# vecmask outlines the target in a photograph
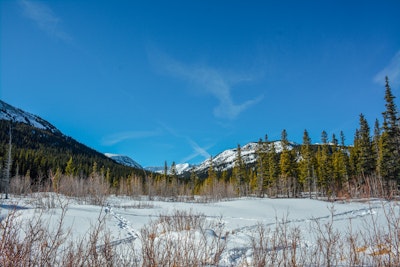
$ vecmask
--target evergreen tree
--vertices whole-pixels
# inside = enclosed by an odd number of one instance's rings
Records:
[[[237,147],[236,154],[235,165],[233,169],[233,173],[236,180],[237,186],[238,184],[239,194],[240,196],[248,194],[247,193],[248,183],[245,165],[242,157],[240,144],[239,146],[239,143]]]
[[[285,129],[284,129],[281,134],[282,150],[279,163],[280,167],[280,171],[283,182],[289,198],[292,193],[294,196],[296,189],[295,171],[296,167],[295,156],[289,148],[289,142],[287,138],[287,133]]]
[[[390,177],[390,170],[392,169],[391,162],[392,159],[390,151],[389,142],[389,135],[387,131],[383,131],[380,136],[379,141],[379,146],[377,162],[377,171],[380,177],[388,181],[388,177]],[[386,120],[384,120],[383,127],[386,128]]]
[[[167,161],[165,161],[164,164],[164,169],[163,174],[165,181],[167,181],[168,175],[168,168]]]
[[[280,174],[279,171],[280,171],[279,160],[280,159],[279,155],[276,151],[275,145],[272,141],[268,146],[267,153],[267,169],[266,180],[267,188],[272,189],[272,186],[275,185],[276,191],[277,194],[279,191],[279,186],[278,179]]]
[[[389,180],[393,180],[399,183],[400,177],[400,132],[398,111],[396,106],[394,102],[395,97],[392,93],[388,77],[386,77],[385,82],[385,99],[386,103],[385,105],[386,109],[383,113],[384,122],[383,129],[385,133],[385,137],[382,141],[382,149],[381,153],[383,158],[387,161],[381,165],[381,174],[385,179]]]
[[[170,182],[171,192],[172,196],[175,196],[179,194],[179,186],[180,186],[177,172],[176,163],[173,161],[170,168],[170,173],[169,171],[171,181]]]
[[[71,156],[67,163],[65,170],[65,174],[68,176],[73,176],[75,172],[75,169],[73,165],[73,160],[72,156]]]
[[[321,134],[321,140],[322,144],[325,144],[325,146],[328,142],[328,135],[326,131],[324,129]]]
[[[313,158],[311,144],[311,139],[308,134],[307,130],[304,130],[303,137],[303,141],[301,147],[301,160],[299,164],[300,173],[299,174],[299,184],[303,190],[307,185],[308,189],[311,194],[311,189],[313,166]]]
[[[345,137],[343,131],[341,131],[340,134],[340,144],[342,148],[345,148]]]
[[[2,187],[4,188],[5,198],[6,199],[8,199],[9,189],[11,175],[12,159],[12,128],[11,123],[10,121],[9,129],[9,133],[8,140],[9,140],[8,144],[7,155],[4,172],[2,182]]]
[[[172,176],[173,180],[175,180],[177,176],[177,172],[176,163],[173,161],[170,168],[170,175]]]
[[[265,176],[268,175],[267,162],[266,144],[263,142],[261,138],[260,139],[257,145],[256,152],[257,162],[256,160],[257,180],[256,186],[257,188],[259,197],[264,197],[266,185],[265,184]]]
[[[361,172],[359,168],[360,166],[359,162],[360,146],[360,138],[359,129],[356,129],[354,136],[353,147],[350,148],[349,164],[350,174],[350,175],[354,177],[355,176],[360,175]]]
[[[357,169],[360,173],[362,175],[368,176],[372,174],[375,169],[375,159],[370,134],[370,128],[366,119],[363,114],[360,114],[360,122],[359,137],[358,144],[359,148],[358,165]]]
[[[215,196],[216,191],[215,188],[217,181],[217,175],[214,169],[213,157],[211,155],[210,160],[210,162],[208,170],[208,176],[205,182],[205,187],[206,187],[209,194],[210,195]]]
[[[329,149],[329,145],[327,139],[327,135],[326,131],[322,131],[321,136],[322,146],[319,146],[317,154],[317,166],[318,184],[325,194],[330,195],[331,195],[333,189],[332,186],[333,186],[332,181],[332,161]]]
[[[333,143],[332,152],[332,171],[333,189],[333,193],[336,195],[342,190],[343,184],[347,176],[346,160],[345,156],[346,154],[344,151],[344,146],[340,146],[338,145],[338,141],[333,133],[332,140],[332,145]],[[343,139],[342,143],[344,143],[344,136],[342,131],[341,134],[341,138]]]

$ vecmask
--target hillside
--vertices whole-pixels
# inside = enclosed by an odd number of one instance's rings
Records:
[[[91,148],[63,134],[53,125],[39,117],[12,106],[0,100],[0,167],[4,165],[5,157],[8,145],[10,123],[12,128],[12,175],[19,174],[23,175],[28,174],[35,179],[47,177],[50,170],[55,171],[58,169],[63,172],[69,159],[72,158],[75,175],[84,176],[89,175],[92,171],[95,162],[99,170],[109,171],[112,178],[117,179],[121,177],[125,177],[133,172],[140,175],[141,173],[135,168],[124,166],[120,164]]]

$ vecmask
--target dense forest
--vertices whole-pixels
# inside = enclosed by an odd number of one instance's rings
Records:
[[[344,134],[328,136],[323,130],[319,144],[313,144],[308,132],[304,130],[302,144],[293,146],[290,142],[286,130],[282,130],[280,144],[283,148],[278,152],[275,146],[276,142],[271,142],[266,135],[264,139],[259,140],[256,152],[256,162],[252,164],[245,164],[242,158],[240,144],[237,148],[235,164],[232,169],[221,172],[215,171],[211,158],[208,172],[200,174],[193,172],[188,176],[178,176],[174,163],[168,172],[166,166],[163,174],[137,170],[117,164],[103,155],[63,135],[31,127],[21,123],[12,125],[12,152],[11,177],[29,179],[31,183],[43,181],[54,184],[56,176],[57,183],[62,180],[95,178],[100,180],[101,185],[107,184],[105,191],[119,194],[173,197],[204,195],[216,198],[255,195],[261,197],[325,197],[331,199],[361,197],[384,197],[391,198],[397,196],[400,179],[400,119],[388,78],[386,78],[384,99],[386,104],[382,116],[382,125],[377,118],[372,128],[363,114],[359,114],[359,126],[354,135],[354,144],[346,147]],[[0,121],[0,165],[3,174],[6,169],[10,121]],[[49,188],[57,189],[61,188],[54,185]]]
[[[33,127],[23,123],[10,123],[10,121],[0,120],[0,168],[5,169],[7,159],[8,143],[10,138],[9,133],[11,126],[12,152],[12,158],[11,177],[21,175],[28,176],[35,180],[46,180],[52,171],[80,177],[88,177],[97,167],[99,172],[102,172],[110,177],[110,181],[133,174],[138,175],[143,175],[141,171],[118,164],[100,153],[78,142],[72,138],[59,133]]]

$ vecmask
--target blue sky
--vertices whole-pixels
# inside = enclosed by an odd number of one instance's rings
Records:
[[[66,134],[99,151],[128,155],[144,166],[151,166],[183,162],[198,163],[226,149],[257,140],[267,134],[271,140],[279,139],[283,129],[287,130],[289,139],[301,143],[304,129],[308,130],[313,142],[319,142],[323,129],[330,135],[344,132],[348,144],[352,143],[360,112],[365,115],[371,127],[384,109],[384,75],[389,76],[394,94],[400,98],[400,1],[47,1],[24,1],[0,1],[1,15],[0,48],[0,96],[3,101],[45,118]]]

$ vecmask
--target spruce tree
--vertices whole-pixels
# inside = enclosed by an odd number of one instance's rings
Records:
[[[73,176],[75,171],[75,169],[73,165],[73,160],[72,156],[71,156],[67,163],[65,170],[65,175],[69,176]]]
[[[345,137],[343,131],[341,131],[340,134],[340,144],[343,149],[345,146]]]
[[[360,147],[359,142],[360,144],[360,138],[359,129],[356,129],[354,136],[353,146],[350,149],[349,163],[349,167],[350,175],[354,177],[358,175],[362,172],[359,170],[360,164],[358,163],[359,161]]]
[[[318,147],[317,158],[317,166],[318,184],[325,194],[331,195],[332,191],[332,167],[331,156],[329,150],[328,140],[326,131],[321,132],[321,139],[322,145]]]
[[[338,141],[333,133],[332,140],[332,145],[333,143],[332,152],[332,171],[333,189],[333,193],[336,195],[342,190],[343,184],[347,176],[346,160],[345,156],[346,154],[344,151],[344,146],[340,146],[338,145]],[[344,136],[342,131],[341,134],[343,140],[342,143],[344,143]]]
[[[12,159],[12,128],[11,123],[10,121],[9,130],[9,135],[8,137],[9,141],[8,145],[7,154],[6,165],[4,171],[3,185],[4,187],[5,199],[8,199],[9,195],[9,188],[11,175]]]
[[[261,137],[258,143],[257,142],[256,153],[257,160],[256,162],[257,178],[257,182],[258,196],[260,197],[264,197],[266,185],[265,184],[265,176],[268,175],[267,168],[266,160],[267,156],[266,149],[266,144],[262,141]]]
[[[235,163],[233,170],[233,173],[236,180],[237,186],[238,184],[239,194],[240,196],[248,194],[246,188],[248,187],[246,171],[245,165],[242,157],[240,144],[238,144],[236,152],[236,156]]]
[[[306,187],[308,187],[309,192],[311,195],[312,181],[312,176],[313,158],[311,146],[311,139],[308,134],[307,130],[304,130],[303,137],[303,141],[301,147],[301,160],[299,164],[300,173],[299,174],[299,184],[303,190]]]
[[[287,133],[285,129],[284,129],[281,134],[282,149],[282,153],[281,153],[279,165],[280,165],[280,171],[282,178],[283,182],[285,185],[287,191],[287,195],[289,198],[291,194],[295,194],[296,187],[295,174],[295,168],[296,170],[295,162],[295,158],[292,152],[289,148],[289,142],[287,138]]]
[[[392,170],[391,161],[391,156],[389,144],[389,135],[387,131],[383,131],[380,136],[379,141],[379,146],[377,162],[377,171],[380,177],[386,181],[386,183],[389,179],[387,178],[391,176],[390,171]],[[386,121],[384,119],[383,128],[387,128]]]
[[[279,192],[279,185],[278,181],[280,168],[279,167],[279,155],[276,150],[274,142],[272,142],[268,145],[267,152],[267,171],[266,182],[268,186],[269,189],[272,189],[272,186],[275,185],[276,190],[275,194]],[[271,196],[271,191],[270,194]]]
[[[379,170],[379,155],[380,157],[379,148],[379,144],[381,136],[381,130],[378,119],[375,120],[374,128],[374,132],[372,142],[373,150],[375,161],[375,170],[379,177],[381,176]]]
[[[372,143],[370,135],[370,128],[366,119],[363,114],[360,114],[360,124],[358,146],[359,144],[359,150],[358,165],[357,169],[361,175],[369,176],[374,172],[375,168],[375,160]]]
[[[382,157],[388,160],[381,167],[381,174],[387,181],[392,180],[397,182],[398,185],[400,178],[400,132],[398,111],[396,106],[394,102],[395,97],[392,93],[388,77],[386,77],[385,82],[385,99],[386,103],[385,105],[386,109],[383,113],[384,122],[383,129],[385,133],[385,137],[382,141]],[[382,169],[384,166],[385,170]]]

